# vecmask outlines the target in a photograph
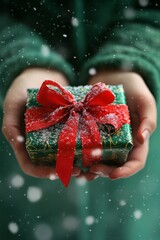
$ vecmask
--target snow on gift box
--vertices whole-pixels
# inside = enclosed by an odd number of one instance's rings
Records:
[[[33,163],[39,165],[44,165],[55,166],[57,174],[65,186],[68,186],[73,165],[78,166],[84,171],[88,170],[90,166],[100,161],[106,164],[115,165],[122,165],[127,159],[128,153],[133,147],[129,113],[125,98],[124,90],[122,85],[115,86],[107,85],[100,82],[92,86],[90,85],[74,87],[69,86],[63,87],[56,82],[49,80],[45,80],[40,89],[28,89],[27,109],[25,114],[26,128],[26,148]]]

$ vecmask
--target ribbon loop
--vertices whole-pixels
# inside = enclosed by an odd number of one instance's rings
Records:
[[[105,84],[101,82],[98,83],[92,86],[91,90],[90,91],[86,96],[84,102],[85,102],[90,106],[105,106],[113,102],[115,97],[112,91],[108,88],[107,88]]]
[[[49,106],[51,107],[64,106],[69,105],[75,103],[75,100],[73,95],[59,84],[50,80],[47,80],[43,82],[41,87],[38,92],[37,96],[37,100],[41,105],[49,107]],[[57,89],[61,91],[59,92],[55,89],[53,87],[59,88]]]

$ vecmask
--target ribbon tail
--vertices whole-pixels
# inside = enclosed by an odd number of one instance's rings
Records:
[[[90,166],[94,163],[92,162],[97,162],[101,160],[102,152],[102,142],[98,127],[96,122],[94,118],[89,112],[85,111],[83,114],[83,120],[81,128],[81,134],[82,148],[83,162],[83,166]]]
[[[75,152],[76,144],[76,139],[78,128],[79,118],[79,114],[75,112],[71,112],[71,113],[65,125],[60,134],[58,144],[58,150],[56,160],[56,172],[64,185],[66,188],[68,185],[70,180],[73,167],[74,156]]]

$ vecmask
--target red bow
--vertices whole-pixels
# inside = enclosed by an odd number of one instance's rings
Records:
[[[105,84],[100,82],[94,85],[85,97],[83,101],[77,103],[72,94],[56,82],[49,80],[45,80],[37,94],[37,100],[42,106],[30,108],[26,112],[26,132],[44,129],[63,121],[65,124],[60,134],[58,141],[58,151],[56,157],[56,172],[65,186],[68,186],[70,180],[76,146],[76,141],[77,133],[79,130],[82,146],[83,166],[91,166],[93,162],[101,161],[102,141],[97,123],[112,124],[117,131],[124,123],[130,123],[127,105],[117,105],[111,104],[114,100],[114,95],[111,90],[109,90]],[[94,154],[96,149],[99,154]],[[57,88],[51,88],[52,86]]]

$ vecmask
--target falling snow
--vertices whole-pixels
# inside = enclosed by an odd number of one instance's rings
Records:
[[[30,202],[37,202],[41,199],[43,194],[41,188],[32,186],[28,188],[27,193],[27,197]]]
[[[127,19],[131,19],[135,18],[136,14],[135,10],[132,8],[125,8],[124,11],[124,15]]]
[[[91,216],[87,216],[85,219],[86,226],[87,225],[93,225],[95,221],[95,218],[94,217],[90,215]]]
[[[20,136],[17,136],[16,140],[19,142],[24,142],[25,140],[25,138],[24,137],[19,135]]]
[[[42,52],[43,56],[47,57],[49,55],[50,51],[49,47],[45,45],[42,45],[41,50],[41,54]]]
[[[91,234],[88,239],[94,239],[94,233],[99,230],[105,231],[105,237],[111,239],[113,234],[116,238],[123,239],[132,231],[131,239],[145,239],[146,235],[148,239],[159,240],[159,235],[160,215],[157,210],[159,206],[159,165],[158,161],[159,157],[158,152],[159,146],[158,137],[152,144],[150,151],[150,155],[154,161],[150,161],[144,171],[133,177],[116,181],[110,181],[109,179],[99,178],[98,181],[89,181],[84,177],[74,178],[68,189],[61,187],[58,178],[56,174],[50,174],[47,179],[35,179],[22,173],[16,161],[15,156],[10,146],[2,139],[0,134],[0,141],[1,170],[0,183],[0,199],[1,207],[0,212],[1,220],[0,231],[10,235],[10,239],[22,239],[26,238],[35,240],[74,239],[75,233],[81,238],[82,231],[86,232],[84,238],[87,238],[87,233]],[[57,28],[63,42],[67,42],[69,35],[68,28],[76,31],[78,26],[82,26],[86,24],[88,27],[93,25],[87,17],[90,13],[84,12],[85,18],[84,22],[77,18],[72,5],[72,9],[67,9],[64,15],[60,13],[56,15],[58,23],[54,23],[53,18],[48,23],[49,28],[45,32],[47,37],[50,28],[52,36],[50,43],[54,45],[56,50],[57,45],[61,44],[60,51],[66,56],[70,56],[66,51],[66,46],[60,43],[56,45],[55,41],[56,33],[55,29]],[[129,26],[138,21],[140,23],[143,14],[147,23],[147,14],[145,15],[148,8],[153,5],[157,6],[159,1],[142,0],[138,0],[135,8],[130,5],[126,6],[127,0],[120,3],[124,8],[119,14],[118,18],[129,20]],[[44,12],[39,13],[39,9],[44,5],[47,9],[45,0],[41,0],[36,6],[34,1],[26,1],[26,8],[18,9],[22,13],[29,13],[28,10],[32,13],[35,27],[45,27],[44,22]],[[51,46],[47,45],[47,40],[42,43],[39,39],[40,46],[37,50],[41,57],[45,58],[44,63],[48,66],[53,54]],[[56,127],[51,127],[48,133],[45,129],[40,131],[41,138],[38,138],[39,143],[44,143],[44,139],[51,139],[55,144],[55,140],[51,133],[53,130],[58,137],[61,130],[61,125],[56,125]],[[11,78],[8,73],[9,66],[5,63],[5,56],[0,59],[6,77],[1,78],[2,85],[7,86],[6,80]],[[124,71],[134,71],[132,59],[122,62],[120,68]],[[25,50],[17,50],[20,60],[25,65],[32,66],[32,61],[26,59]],[[149,56],[151,49],[151,45],[155,42],[159,43],[158,37],[149,42],[149,36],[146,41],[150,43],[147,49],[144,45],[141,54]],[[7,41],[1,40],[1,44],[5,47],[10,36],[14,44],[17,35],[12,33],[12,26],[7,30]],[[158,30],[159,17],[152,22],[157,24],[157,28],[154,29],[153,24],[149,26],[145,26],[146,37],[152,34],[153,28],[155,32]],[[25,136],[20,135],[11,139],[11,143],[16,143],[19,147],[25,140]],[[128,36],[131,46],[136,42],[137,46],[141,47],[137,33],[133,40],[127,32],[122,36]],[[88,71],[88,75],[93,76],[97,74],[97,68],[91,67]],[[95,157],[101,155],[101,149],[95,149],[91,152]],[[79,59],[78,54],[74,51],[71,55],[75,62]],[[79,95],[77,95],[76,100],[81,98],[83,94],[82,87],[78,88]],[[14,56],[14,52],[10,51],[6,47],[6,57]],[[123,30],[124,25],[119,22],[117,26],[119,31]],[[98,9],[91,5],[92,17]],[[111,53],[114,61],[118,55],[118,51]],[[36,48],[36,41],[33,39],[30,44]],[[45,40],[45,36],[38,29],[39,35]],[[4,96],[0,96],[0,105],[2,106]],[[16,15],[14,7],[11,11],[11,16]],[[83,57],[89,58],[91,54],[86,52]],[[18,1],[10,1],[15,8]],[[65,3],[59,3],[59,8],[64,7]],[[7,240],[8,238],[1,233],[1,238]],[[25,41],[19,44],[25,49]],[[32,59],[38,63],[38,55]],[[66,15],[68,26],[63,22]],[[105,38],[109,39],[110,30]],[[134,101],[134,96],[130,96],[130,100]],[[143,225],[144,218],[147,225],[147,227]],[[35,28],[32,33],[33,38],[36,30]],[[26,15],[24,22],[30,17]],[[41,19],[37,20],[40,13]],[[159,9],[156,9],[157,17]],[[113,31],[116,40],[116,32]],[[97,47],[93,39],[93,45]],[[103,132],[102,137],[107,136]],[[140,15],[137,14],[137,8],[139,11]],[[117,229],[114,234],[113,228]],[[146,24],[144,20],[141,25]],[[5,0],[6,4],[10,0]],[[154,219],[152,224],[152,214]],[[12,25],[15,27],[14,20]],[[101,30],[102,25],[97,32]],[[87,32],[87,36],[91,33]],[[64,28],[59,28],[63,25]]]
[[[95,75],[97,71],[96,70],[95,68],[90,68],[88,72],[89,72],[90,75]]]
[[[139,2],[140,6],[145,7],[149,5],[149,0],[139,0]]]
[[[53,239],[54,235],[53,228],[47,224],[45,223],[41,223],[37,225],[35,229],[35,235],[37,240],[49,240]]]
[[[87,182],[87,181],[85,177],[80,177],[82,178],[78,178],[77,181],[76,179],[77,185],[82,186],[84,186]]]
[[[70,216],[66,216],[63,221],[62,224],[63,228],[66,230],[70,231],[74,231],[78,228],[80,223],[78,218],[74,216],[68,215]]]
[[[142,211],[140,210],[135,210],[133,214],[134,218],[137,220],[139,220],[142,216]]]
[[[124,200],[120,200],[119,205],[122,206],[122,207],[126,205],[126,201]]]
[[[11,186],[15,188],[19,188],[23,186],[25,181],[24,180],[24,179],[21,175],[17,174],[13,176],[10,181]]]
[[[71,25],[74,27],[78,27],[79,23],[79,20],[77,18],[73,17],[71,19]]]
[[[53,181],[54,180],[58,179],[58,176],[55,174],[50,174],[48,178]]]
[[[92,154],[93,157],[100,157],[102,153],[102,150],[97,148],[98,149],[94,149],[91,154]]]
[[[8,224],[8,228],[9,230],[12,234],[16,234],[19,230],[19,228],[17,224],[18,223],[13,222],[11,222]]]

